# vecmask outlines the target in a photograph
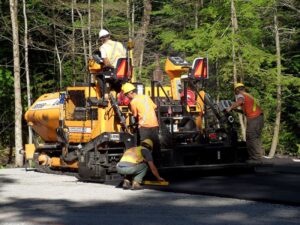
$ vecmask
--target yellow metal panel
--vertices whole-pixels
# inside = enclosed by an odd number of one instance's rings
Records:
[[[187,105],[186,108],[187,108],[187,112],[195,113],[199,113],[200,111],[199,112],[199,107],[196,106],[198,105],[189,105],[191,106]]]
[[[169,57],[166,61],[165,66],[165,70],[168,75],[169,75],[170,79],[172,79],[178,77],[179,77],[184,73],[188,72],[189,68],[188,67],[184,67],[176,65],[173,64],[169,59]]]
[[[203,126],[202,121],[202,115],[198,114],[200,115],[196,117],[195,120],[196,125],[198,128],[198,129],[202,130],[203,129],[202,124]]]
[[[77,161],[70,163],[65,162],[63,161],[58,157],[52,157],[51,160],[51,167],[62,167],[67,168],[78,169],[78,163]]]
[[[82,143],[90,141],[92,137],[92,133],[93,131],[91,127],[91,122],[90,120],[88,121],[65,121],[65,125],[68,127],[69,131],[69,141],[72,143]]]
[[[196,126],[201,130],[203,129],[203,125],[205,124],[202,123],[204,111],[204,102],[203,103],[202,98],[204,101],[205,94],[205,92],[204,91],[200,91],[199,94],[201,97],[201,98],[197,95],[195,96],[197,96],[196,100],[197,106],[197,110],[199,111],[199,115],[195,118]]]
[[[203,103],[202,98],[204,101],[205,94],[205,92],[204,91],[200,91],[199,94],[201,97],[201,98],[197,95],[195,96],[197,96],[196,100],[197,104],[197,108],[198,107],[200,112],[203,112],[204,110],[204,102]]]
[[[98,64],[94,59],[89,59],[88,62],[88,68],[90,72],[90,73],[94,74],[92,73],[98,73],[102,71],[102,65]]]
[[[149,185],[155,185],[164,186],[168,186],[169,184],[169,182],[167,181],[150,181],[146,180],[142,182],[144,183],[142,184]]]
[[[25,154],[26,160],[30,160],[34,158],[33,157],[35,150],[35,145],[33,144],[25,144]]]
[[[165,91],[168,96],[168,97],[172,97],[171,88],[170,86],[163,86],[164,91]],[[152,87],[146,86],[145,89],[145,95],[150,96],[152,95],[151,88]],[[166,97],[166,96],[162,90],[160,88],[159,93],[159,97]],[[158,97],[157,88],[153,89],[155,90],[155,96]]]
[[[65,166],[69,167],[67,168],[78,169],[78,161],[76,161],[72,163],[67,163]]]
[[[48,141],[57,141],[56,133],[56,129],[59,124],[60,108],[59,99],[59,92],[54,93],[50,93],[42,95],[30,108],[25,114],[25,118],[30,126],[41,136],[43,140]]]
[[[103,122],[101,122],[101,120],[102,116],[101,116],[104,109],[100,108],[98,110],[98,120],[93,120],[92,129],[93,127],[92,132],[91,136],[92,138],[92,139],[100,135],[101,129],[101,125],[102,127]]]
[[[67,87],[67,91],[84,91],[86,99],[87,98],[90,96],[91,97],[96,97],[97,95],[96,87],[90,87],[90,88],[87,86],[78,87],[80,86],[75,86],[73,87]]]
[[[180,92],[183,87],[181,87],[181,79],[179,78],[173,78],[175,79],[171,79],[171,89],[173,100],[180,100]]]
[[[61,166],[61,162],[59,161],[62,160],[58,157],[52,157],[51,160],[51,167],[60,167]]]

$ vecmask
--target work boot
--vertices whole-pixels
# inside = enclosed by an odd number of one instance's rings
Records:
[[[125,179],[124,179],[122,187],[124,188],[122,189],[130,189],[131,188],[131,184],[129,180]]]
[[[139,190],[143,189],[143,188],[140,183],[139,183],[135,181],[133,181],[131,190]]]

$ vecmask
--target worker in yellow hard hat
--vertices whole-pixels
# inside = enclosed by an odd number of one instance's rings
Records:
[[[234,85],[234,89],[236,100],[233,104],[226,109],[227,113],[234,109],[241,107],[247,119],[246,138],[247,147],[249,156],[249,160],[259,160],[263,159],[264,152],[262,148],[261,137],[262,130],[264,125],[264,119],[263,112],[257,101],[253,96],[246,92],[244,83],[237,83]]]
[[[158,126],[159,126],[158,121],[155,110],[157,106],[151,99],[148,95],[137,94],[135,86],[131,83],[126,83],[122,86],[122,90],[126,96],[130,99],[130,108],[133,115],[138,123],[138,128],[140,139],[141,140],[149,139],[153,141],[154,145],[153,150],[153,155],[156,163],[158,164],[160,159],[160,144],[158,135],[159,131]]]
[[[103,29],[102,28],[99,32],[99,41],[101,44],[100,50],[104,65],[110,67],[114,67],[115,69],[117,62],[118,58],[125,58],[126,56],[126,51],[122,43],[120,42],[111,40],[111,36],[109,32],[107,30]]]
[[[132,91],[133,91],[137,88],[131,83],[125,83],[122,87],[122,91],[123,91],[125,95]]]
[[[153,161],[153,158],[151,152],[153,148],[153,143],[151,139],[146,139],[142,141],[140,146],[134,147],[126,150],[116,167],[119,174],[125,175],[123,183],[123,189],[130,189],[135,190],[142,189],[141,182],[142,184],[143,179],[146,174],[149,166],[152,173],[157,179],[159,181],[165,181],[160,175]],[[129,178],[132,177],[132,179]]]
[[[240,87],[245,87],[243,83],[235,83],[234,85],[234,89],[236,89]]]

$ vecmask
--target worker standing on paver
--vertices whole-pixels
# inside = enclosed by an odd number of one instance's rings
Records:
[[[124,47],[121,42],[111,40],[110,35],[110,34],[107,30],[103,29],[102,28],[99,32],[99,40],[101,44],[100,50],[102,59],[103,59],[103,63],[108,67],[116,67],[116,65],[118,58],[125,58],[126,56],[126,51]]]
[[[247,148],[249,156],[249,160],[259,160],[263,159],[264,152],[263,152],[261,140],[261,135],[264,124],[264,119],[263,112],[256,99],[245,91],[245,87],[243,83],[237,83],[234,85],[234,89],[236,97],[236,101],[229,107],[225,110],[228,112],[241,106],[243,111],[247,118],[246,139]]]
[[[133,147],[125,151],[125,152],[120,161],[116,167],[119,174],[125,175],[123,183],[123,188],[126,189],[138,190],[142,188],[141,184],[145,175],[146,175],[149,166],[152,173],[157,179],[159,181],[164,181],[164,179],[160,177],[159,173],[154,163],[153,164],[153,159],[151,153],[152,148],[153,150],[153,143],[150,139],[146,139],[141,142],[141,146]],[[132,176],[132,185],[130,180],[130,178]]]
[[[153,156],[156,163],[159,163],[160,158],[160,148],[159,135],[158,137],[159,130],[158,126],[159,126],[157,117],[155,112],[156,106],[149,96],[137,94],[136,92],[136,88],[133,84],[129,83],[125,83],[122,87],[125,96],[130,99],[130,106],[133,116],[137,119],[138,123],[139,132],[140,140],[150,139],[153,143]]]

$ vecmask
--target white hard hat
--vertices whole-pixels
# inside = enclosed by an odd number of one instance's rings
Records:
[[[103,29],[102,28],[99,32],[99,38],[101,38],[109,35],[109,32],[107,30]]]

